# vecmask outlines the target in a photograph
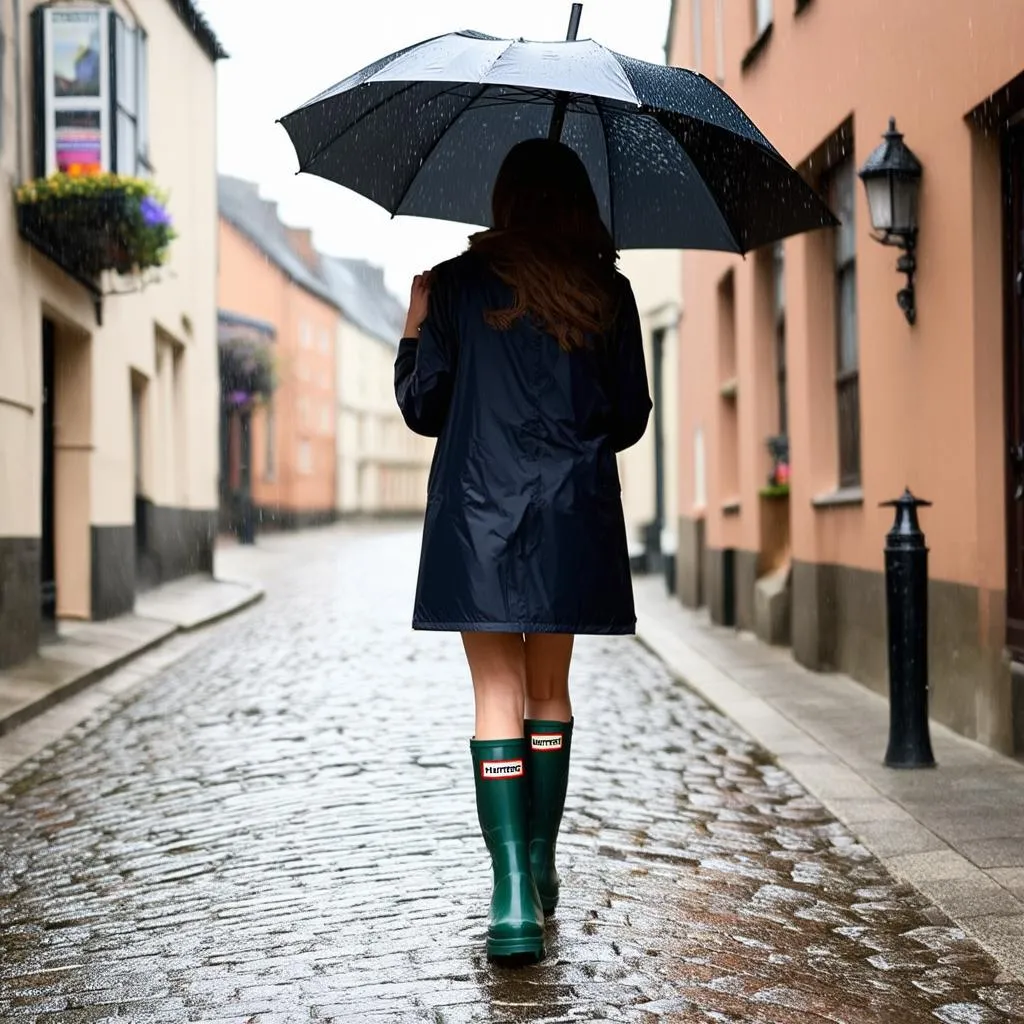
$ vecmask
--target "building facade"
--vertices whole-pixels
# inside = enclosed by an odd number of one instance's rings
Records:
[[[337,484],[336,507],[342,517],[421,515],[425,507],[427,479],[435,441],[411,433],[404,422],[394,397],[394,361],[404,325],[405,308],[385,286],[382,270],[359,260],[322,257],[323,272],[343,312],[337,327]]]
[[[216,501],[216,381],[216,60],[225,55],[214,35],[187,0],[57,4],[0,1],[0,326],[0,667],[28,657],[60,617],[103,619],[132,609],[136,587],[212,567]],[[139,274],[129,272],[142,257],[119,234],[133,208],[160,219],[162,206],[139,207],[138,190],[125,179],[151,181],[170,194],[168,209],[176,233],[165,266]],[[53,187],[47,206],[25,203],[27,183],[47,177]],[[102,198],[90,189],[100,180],[111,182]]]
[[[883,548],[893,511],[878,506],[908,488],[934,503],[920,514],[930,550],[929,653],[931,714],[958,731],[1007,753],[1024,747],[1024,701],[1015,667],[1024,656],[1024,563],[1022,331],[1024,220],[1024,7],[1004,0],[954,0],[927,6],[871,0],[849,5],[818,0],[674,0],[669,40],[669,60],[716,79],[830,203],[842,226],[797,237],[742,260],[722,254],[685,254],[686,309],[680,336],[680,594],[688,604],[707,603],[714,619],[792,646],[797,661],[816,670],[840,669],[882,693],[888,687]],[[914,325],[894,300],[906,280],[894,271],[898,251],[874,244],[867,200],[857,173],[893,118],[922,165]]]
[[[251,434],[243,439],[230,434],[246,421],[241,417],[225,416],[227,460],[222,456],[222,505],[227,491],[237,488],[239,473],[245,474],[258,523],[265,527],[296,527],[332,521],[335,515],[336,472],[336,338],[341,311],[320,271],[307,234],[285,226],[278,217],[276,204],[260,197],[256,184],[224,176],[219,179],[220,243],[218,293],[221,322],[233,337],[255,325],[269,347],[275,382],[272,395],[251,409]]]
[[[678,251],[634,250],[621,253],[619,268],[630,280],[642,322],[646,366],[654,405],[648,430],[639,442],[619,456],[619,469],[624,513],[631,546],[640,554],[633,560],[649,572],[663,571],[663,558],[675,555],[678,514],[678,383],[678,327],[681,314],[681,255]]]

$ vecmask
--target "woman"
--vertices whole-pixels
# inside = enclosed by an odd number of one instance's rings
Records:
[[[413,627],[461,632],[474,688],[476,719],[471,745],[479,820],[495,873],[486,951],[491,959],[540,959],[544,953],[544,914],[554,912],[560,889],[553,855],[565,799],[573,721],[568,682],[574,634],[633,634],[635,618],[616,455],[643,436],[651,408],[637,307],[629,283],[615,270],[616,252],[583,163],[561,143],[537,139],[515,145],[502,164],[492,195],[494,229],[472,236],[468,252],[415,279],[395,369],[396,398],[409,428],[438,439],[430,475]]]

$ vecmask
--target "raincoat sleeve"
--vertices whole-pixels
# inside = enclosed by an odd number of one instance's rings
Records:
[[[406,424],[415,433],[429,437],[438,437],[443,429],[451,400],[457,350],[457,337],[450,285],[438,278],[431,289],[428,316],[421,326],[420,339],[402,339],[395,363],[395,395]]]
[[[641,323],[635,298],[630,283],[623,278],[623,290],[609,354],[613,409],[610,439],[616,453],[636,444],[645,432],[652,407],[645,361]]]

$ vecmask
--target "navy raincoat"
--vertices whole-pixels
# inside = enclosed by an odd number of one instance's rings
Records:
[[[469,252],[436,268],[432,278],[429,311],[418,340],[402,339],[395,364],[395,394],[406,424],[418,434],[438,438],[430,473],[413,627],[426,630],[623,634],[635,632],[635,615],[616,453],[636,443],[645,431],[651,408],[637,305],[626,277],[616,276],[620,292],[615,327],[610,336],[569,354],[524,316],[507,331],[492,330],[484,320],[485,311],[510,307],[513,295],[481,256]]]

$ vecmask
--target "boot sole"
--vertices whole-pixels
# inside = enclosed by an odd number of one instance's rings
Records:
[[[506,939],[502,940],[488,939],[486,943],[486,949],[488,960],[503,961],[510,966],[525,966],[542,960],[545,954],[543,939]]]

